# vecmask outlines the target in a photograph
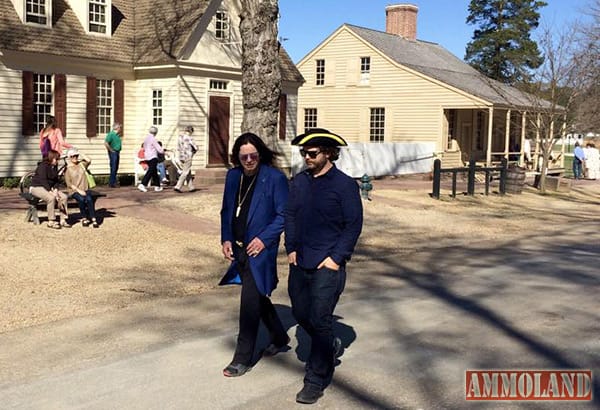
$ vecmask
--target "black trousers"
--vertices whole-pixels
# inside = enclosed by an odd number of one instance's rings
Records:
[[[239,331],[236,349],[232,363],[241,363],[245,365],[251,365],[260,323],[261,319],[268,330],[271,342],[279,346],[287,344],[287,334],[279,318],[273,305],[268,297],[260,294],[250,269],[248,258],[245,249],[241,248],[234,244],[233,249],[235,258],[238,263],[242,284],[240,304],[239,325]]]
[[[297,321],[311,338],[311,349],[306,364],[304,382],[317,385],[321,388],[325,388],[331,381],[334,369],[333,328],[333,312],[345,285],[346,278],[345,265],[337,271],[326,268],[307,270],[295,265],[290,265],[290,272],[288,282],[288,290],[291,301],[293,314]]]
[[[141,182],[145,187],[149,183],[151,178],[152,184],[156,187],[160,187],[160,181],[157,168],[158,162],[158,158],[154,158],[148,161],[147,160],[148,167],[147,171],[143,178]]]

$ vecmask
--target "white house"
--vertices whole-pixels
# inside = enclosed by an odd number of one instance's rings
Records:
[[[159,138],[167,148],[173,147],[177,136],[186,125],[193,125],[200,148],[195,161],[195,168],[226,167],[233,140],[239,134],[243,111],[241,85],[241,41],[239,30],[240,0],[1,0],[0,9],[0,177],[17,176],[34,167],[39,158],[38,136],[48,114],[55,115],[66,139],[93,158],[92,171],[98,174],[108,173],[108,159],[102,142],[114,121],[124,123],[124,136],[120,172],[133,172],[133,158],[148,128],[153,124],[159,128]],[[283,81],[280,109],[279,139],[270,143],[281,152],[289,151],[289,140],[296,135],[297,91],[304,80],[282,47],[280,57]]]

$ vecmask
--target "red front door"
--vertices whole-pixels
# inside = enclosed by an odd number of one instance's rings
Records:
[[[209,104],[209,145],[208,166],[225,166],[229,164],[228,150],[230,117],[230,101],[229,97],[211,96]]]

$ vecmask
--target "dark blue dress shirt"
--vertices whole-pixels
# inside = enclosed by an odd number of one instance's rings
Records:
[[[316,178],[308,171],[301,172],[293,179],[285,215],[285,245],[287,253],[297,252],[297,264],[304,269],[314,269],[329,255],[338,265],[344,265],[350,258],[362,229],[363,216],[358,184],[353,179],[342,172],[334,166],[326,173]]]

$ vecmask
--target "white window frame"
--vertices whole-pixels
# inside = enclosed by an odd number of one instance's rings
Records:
[[[157,126],[161,126],[163,122],[163,94],[162,89],[152,89],[152,125]]]
[[[316,59],[315,62],[315,85],[320,86],[324,86],[325,84],[325,60],[323,59]]]
[[[87,27],[88,33],[98,35],[111,35],[112,21],[112,7],[111,0],[88,0],[86,13],[88,22]],[[92,26],[105,29],[103,31],[92,30]],[[104,17],[104,22],[96,18],[103,15]],[[97,8],[96,10],[92,10],[92,8]]]
[[[305,132],[312,128],[317,128],[318,126],[318,109],[316,108],[305,108],[304,111],[304,130]]]
[[[23,5],[23,22],[27,24],[50,27],[52,23],[52,0],[24,0]],[[33,19],[44,19],[44,22],[32,21],[28,21],[29,16]],[[39,12],[39,6],[40,7],[44,7],[44,13]],[[30,5],[32,10],[30,13],[28,10]],[[36,7],[38,8],[37,12],[33,11]]]
[[[215,14],[215,37],[219,40],[223,42],[229,41],[230,37],[230,19],[229,15],[227,11],[222,9],[217,11]]]
[[[97,115],[96,124],[96,131],[97,135],[102,135],[111,131],[113,122],[114,104],[114,84],[113,80],[96,79],[96,111]]]
[[[209,84],[209,89],[215,91],[227,91],[228,89],[228,82],[223,80],[220,80],[210,79]]]
[[[360,58],[360,76],[361,82],[362,84],[366,84],[368,83],[370,78],[371,64],[371,60],[369,56],[365,56]]]
[[[45,127],[47,116],[53,114],[54,90],[53,76],[50,74],[41,74],[33,73],[33,80],[34,97],[33,104],[33,116],[34,130],[38,133]]]
[[[375,107],[370,109],[369,137],[369,142],[385,142],[385,107]]]

